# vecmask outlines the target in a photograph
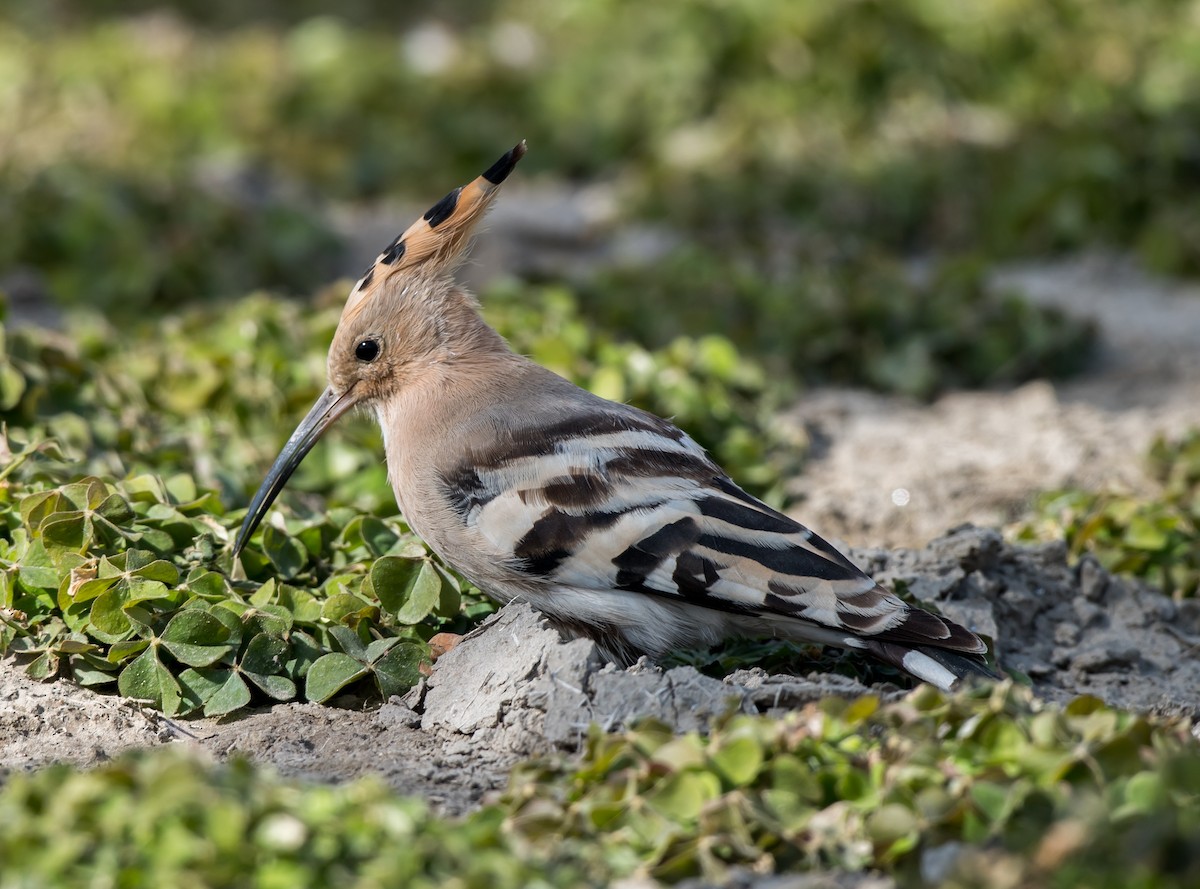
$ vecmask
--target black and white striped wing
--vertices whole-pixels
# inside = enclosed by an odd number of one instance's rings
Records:
[[[640,592],[739,615],[780,617],[882,643],[931,645],[971,653],[985,651],[977,636],[928,612],[910,608],[874,582],[822,538],[739,489],[682,431],[657,417],[628,409],[588,413],[493,445],[442,479],[462,521],[476,530],[494,551],[510,556],[509,567],[531,580],[577,590]],[[829,641],[827,632],[811,635]]]

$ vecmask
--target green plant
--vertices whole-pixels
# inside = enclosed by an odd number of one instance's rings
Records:
[[[287,531],[268,526],[259,544],[243,553],[241,567],[250,580],[240,580],[225,546],[234,528],[214,494],[198,493],[190,476],[179,475],[165,481],[143,475],[112,484],[90,477],[55,488],[9,485],[4,492],[0,560],[5,569],[0,605],[11,617],[0,629],[0,649],[23,657],[33,678],[66,675],[88,686],[115,685],[120,692],[174,715],[199,711],[218,716],[249,705],[255,693],[268,699],[325,701],[357,680],[370,680],[384,698],[413,686],[429,653],[424,640],[460,618],[462,579],[442,564],[398,520],[384,521],[341,510],[292,523]],[[22,457],[46,448],[37,444],[22,450]]]
[[[774,259],[750,242],[725,240],[718,249],[687,248],[652,266],[610,271],[585,290],[585,306],[619,328],[633,330],[651,344],[680,333],[721,330],[741,347],[763,355],[808,380],[857,384],[926,398],[946,389],[1016,382],[1036,377],[1067,375],[1081,368],[1088,360],[1095,333],[1092,326],[1053,310],[1035,308],[1014,293],[993,293],[985,283],[986,266],[975,259],[940,263],[926,276],[917,276],[882,257],[861,257],[815,263],[806,269],[798,258]],[[647,302],[657,311],[644,312]]]
[[[226,299],[258,286],[293,292],[308,291],[312,281],[331,278],[341,254],[341,244],[314,207],[276,197],[246,198],[185,180],[137,171],[107,171],[65,164],[26,175],[10,174],[0,180],[0,269],[19,267],[37,269],[51,295],[63,304],[92,306],[123,324],[142,316],[150,305],[171,307],[198,300]]]
[[[735,863],[761,871],[877,868],[894,873],[902,886],[928,885],[920,870],[921,853],[962,843],[939,885],[1184,886],[1200,865],[1188,838],[1195,827],[1200,780],[1196,745],[1182,723],[1164,732],[1142,719],[1109,710],[1093,699],[1080,699],[1061,710],[1032,703],[1029,692],[1006,685],[948,699],[926,686],[896,704],[881,706],[876,699],[827,700],[786,721],[736,716],[706,738],[651,724],[617,737],[593,733],[583,764],[519,769],[508,797],[514,831],[538,850],[584,848],[598,841],[628,867],[637,866],[667,883],[694,876],[720,883]],[[1020,874],[1011,885],[1000,874]]]
[[[1179,598],[1195,596],[1200,588],[1200,430],[1193,430],[1177,441],[1158,437],[1149,452],[1151,468],[1163,487],[1156,495],[1145,497],[1110,491],[1059,490],[1041,494],[1034,503],[1034,516],[1019,526],[1015,533],[1019,539],[1065,539],[1073,556],[1092,552],[1108,570],[1142,579]]]
[[[890,874],[901,887],[1067,887],[1183,889],[1200,877],[1195,835],[1200,828],[1200,752],[1186,722],[1164,722],[1109,709],[1092,698],[1080,698],[1063,707],[1036,702],[1027,690],[1001,685],[947,697],[926,686],[895,702],[829,699],[782,720],[737,715],[716,725],[708,736],[675,734],[669,727],[649,722],[615,735],[593,730],[580,760],[523,764],[503,797],[461,818],[443,818],[369,780],[334,786],[294,784],[240,761],[222,767],[199,763],[171,749],[144,752],[83,772],[63,766],[9,778],[0,789],[1,886],[97,883],[215,886],[244,885],[376,886],[381,885],[492,887],[609,885],[630,874],[670,885],[695,876],[720,885],[738,868],[758,874],[874,870]]]

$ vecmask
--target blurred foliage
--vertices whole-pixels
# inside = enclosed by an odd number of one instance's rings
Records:
[[[128,885],[257,886],[602,886],[634,874],[651,886],[697,877],[718,885],[737,867],[756,873],[873,869],[891,875],[901,887],[1066,887],[1182,889],[1200,881],[1200,751],[1185,722],[1162,722],[1109,709],[1086,697],[1062,707],[1040,704],[1026,691],[1004,684],[947,697],[926,685],[897,702],[827,700],[784,719],[732,716],[705,738],[650,722],[618,735],[593,731],[581,761],[527,764],[517,770],[502,798],[458,820],[435,817],[422,804],[367,781],[335,786],[293,785],[247,763],[207,766],[171,750],[142,752],[84,773],[63,765],[9,778],[1,789],[0,886]]]
[[[52,0],[31,4],[18,0],[0,0],[0,13],[34,30],[45,30],[82,25],[118,16],[133,16],[158,13],[168,6],[172,13],[198,25],[217,28],[237,28],[248,24],[293,25],[315,16],[335,14],[340,19],[364,26],[389,20],[397,10],[393,0],[340,0],[332,14],[327,0],[180,0],[94,0]],[[426,16],[434,13],[460,22],[477,18],[491,5],[489,0],[405,0],[404,11],[408,17]]]
[[[873,696],[853,701],[830,699],[783,720],[736,716],[707,738],[652,724],[618,737],[594,733],[582,765],[519,768],[507,799],[514,832],[546,851],[605,845],[664,883],[697,876],[719,884],[735,863],[760,872],[876,868],[893,873],[901,885],[998,886],[1184,886],[1200,872],[1200,857],[1191,839],[1200,807],[1200,753],[1184,722],[1168,728],[1107,709],[1095,699],[1081,698],[1061,710],[1036,704],[1028,691],[1003,684],[948,698],[927,685],[894,704],[881,706]],[[935,871],[927,854],[947,851]]]
[[[946,389],[1017,382],[1036,377],[1061,376],[1080,370],[1087,361],[1095,332],[1092,326],[1057,311],[1033,307],[1016,293],[999,293],[987,288],[983,263],[966,259],[941,263],[929,274],[920,275],[884,258],[840,261],[772,273],[766,263],[714,249],[687,248],[652,266],[605,272],[584,293],[588,311],[652,343],[687,330],[720,330],[738,343],[752,343],[766,354],[781,357],[796,374],[813,381],[849,383],[926,398]],[[621,293],[639,293],[637,302],[616,298]]]
[[[13,24],[0,30],[0,108],[11,123],[0,143],[4,187],[17,196],[50,168],[81,169],[102,180],[150,174],[183,204],[200,182],[252,175],[283,186],[282,216],[308,207],[293,190],[353,201],[472,176],[522,134],[533,146],[525,176],[541,171],[608,182],[625,218],[657,219],[689,245],[664,263],[616,272],[589,286],[588,316],[607,330],[635,315],[649,346],[718,329],[740,346],[811,375],[926,395],[949,386],[999,382],[1071,369],[1085,357],[1088,335],[1062,319],[986,289],[956,271],[915,280],[892,257],[913,255],[996,257],[1102,245],[1131,248],[1157,269],[1179,273],[1200,270],[1200,225],[1192,209],[1200,191],[1200,53],[1192,3],[1156,0],[1134,7],[1111,0],[957,4],[942,0],[726,3],[709,0],[651,6],[619,0],[510,0],[408,9],[400,22],[385,3],[348,3],[342,16],[303,18],[307,6],[249,5],[240,18],[226,6],[176,5],[181,16],[108,17],[148,10],[148,2],[48,5],[42,13],[8,7]],[[237,257],[236,239],[208,238],[215,221],[180,219],[178,238],[187,244],[211,239],[218,254],[198,273],[184,249],[180,271],[145,272],[173,254],[132,248],[96,258],[92,238],[74,239],[60,213],[30,224],[31,209],[13,215],[15,230],[41,230],[56,259],[15,236],[3,263],[43,269],[57,294],[86,299],[85,275],[125,283],[131,307],[170,293],[181,278],[201,298],[248,281],[296,290],[294,256],[320,254],[321,234],[281,220],[264,227],[261,249]],[[652,320],[630,292],[671,293]],[[84,190],[103,195],[112,189],[102,182]],[[118,311],[101,286],[100,305]]]
[[[411,9],[401,19],[384,3],[347,3],[345,16],[295,20],[307,7],[243,4],[244,28],[212,35],[163,16],[123,21],[103,16],[150,9],[144,0],[82,4],[59,1],[38,14],[7,3],[12,18],[46,30],[64,23],[78,25],[40,41],[13,27],[0,32],[7,156],[22,168],[83,156],[96,164],[173,170],[206,158],[265,165],[331,193],[363,195],[437,178],[462,181],[521,134],[531,139],[533,166],[579,175],[621,176],[637,193],[654,192],[659,212],[694,229],[698,223],[750,239],[796,227],[822,245],[866,238],[887,246],[983,247],[1005,253],[1109,242],[1135,246],[1165,268],[1200,269],[1200,226],[1188,209],[1200,186],[1200,60],[1194,5],[1186,0],[1149,0],[1134,7],[1114,0],[993,0],[964,6],[951,0],[885,0],[832,4],[812,0],[733,3],[716,0],[650,5],[623,0],[503,0]],[[186,3],[172,7],[203,22],[206,4]]]
[[[1086,552],[1093,553],[1108,570],[1145,580],[1177,598],[1196,596],[1200,588],[1200,430],[1193,430],[1176,441],[1160,436],[1154,443],[1148,456],[1152,471],[1162,487],[1154,496],[1143,497],[1112,491],[1057,490],[1040,495],[1035,504],[1035,515],[1016,529],[1017,539],[1066,540],[1072,554],[1077,557]]]
[[[153,304],[159,310],[203,297],[237,297],[258,286],[300,292],[334,275],[341,252],[340,242],[319,216],[299,205],[275,197],[222,194],[220,189],[178,180],[158,183],[126,171],[103,176],[79,167],[52,167],[25,177],[10,174],[5,182],[0,176],[0,269],[24,266],[40,271],[49,292],[63,304],[93,306],[121,318],[139,317]]]

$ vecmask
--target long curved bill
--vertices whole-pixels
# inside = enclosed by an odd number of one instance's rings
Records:
[[[236,540],[233,552],[236,559],[290,477],[327,428],[356,403],[352,387],[344,393],[338,394],[331,387],[325,390],[287,441],[252,500]]]

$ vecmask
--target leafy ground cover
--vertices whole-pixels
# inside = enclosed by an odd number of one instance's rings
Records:
[[[61,766],[10,778],[0,790],[0,815],[8,826],[0,838],[0,885],[108,883],[112,885],[509,886],[607,885],[632,873],[669,883],[696,876],[720,882],[736,867],[756,872],[868,867],[893,875],[900,886],[1190,886],[1200,874],[1194,839],[1200,807],[1200,752],[1186,725],[1144,719],[1083,698],[1063,709],[1040,705],[1025,691],[1004,685],[947,698],[927,686],[896,702],[827,700],[781,721],[742,716],[728,719],[705,738],[651,722],[613,736],[594,731],[581,760],[532,763],[518,770],[502,798],[459,820],[434,816],[420,803],[367,780],[332,787],[294,784],[240,763],[214,768],[171,750],[133,755],[86,773]]]
[[[1017,539],[1065,539],[1074,556],[1092,552],[1112,572],[1137,577],[1179,598],[1196,596],[1200,586],[1200,430],[1193,430],[1177,440],[1157,439],[1146,458],[1162,488],[1156,496],[1148,497],[1114,491],[1070,489],[1048,492],[1038,497],[1033,516],[1016,530]]]

